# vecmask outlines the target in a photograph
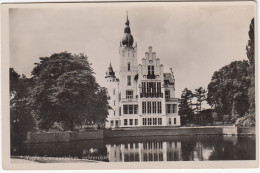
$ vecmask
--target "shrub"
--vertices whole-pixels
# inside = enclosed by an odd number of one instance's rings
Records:
[[[236,126],[239,127],[254,127],[255,125],[255,117],[253,115],[247,114],[245,116],[237,119],[235,123]]]

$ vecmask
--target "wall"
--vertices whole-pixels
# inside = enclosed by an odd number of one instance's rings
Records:
[[[217,128],[213,128],[215,127],[211,128],[171,128],[147,129],[142,129],[136,130],[138,129],[117,130],[104,130],[104,136],[105,138],[116,137],[121,137],[126,136],[130,137],[137,136],[167,136],[186,135],[222,135],[222,131],[223,132],[221,127]]]
[[[103,138],[126,137],[135,137],[158,136],[176,136],[199,135],[236,135],[251,134],[255,134],[255,128],[249,127],[251,128],[240,128],[229,126],[225,127],[195,127],[167,128],[163,127],[159,128],[131,128],[111,130],[105,129],[107,130],[93,130],[74,132],[39,133],[33,133],[27,132],[27,142],[31,143],[58,142],[65,142],[81,140],[103,139]]]
[[[238,133],[241,134],[255,134],[256,133],[255,128],[256,127],[240,127],[242,128],[238,128]]]
[[[65,142],[81,140],[98,139],[103,139],[103,130],[88,130],[88,131],[70,132],[60,132],[42,133],[32,133],[28,132],[27,135],[27,142],[30,143],[35,143],[54,142]]]

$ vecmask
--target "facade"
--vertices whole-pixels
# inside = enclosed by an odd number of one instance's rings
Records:
[[[106,75],[108,93],[110,97],[109,103],[112,109],[113,110],[109,110],[109,114],[107,119],[106,128],[129,127],[158,126],[180,126],[180,117],[178,114],[178,100],[175,96],[175,80],[172,72],[170,73],[164,73],[164,66],[160,63],[160,59],[156,57],[156,53],[153,51],[151,45],[145,55],[141,60],[141,64],[138,64],[137,43],[134,44],[134,39],[131,33],[130,26],[129,28],[130,23],[127,16],[127,18],[125,25],[124,33],[119,49],[120,62],[119,73],[119,78],[116,77],[112,67],[111,62]]]

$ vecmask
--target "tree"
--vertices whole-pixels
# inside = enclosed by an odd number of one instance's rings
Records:
[[[40,57],[40,63],[36,63],[32,72],[33,86],[31,90],[31,98],[32,96],[31,105],[36,113],[39,127],[43,129],[48,129],[52,126],[54,122],[59,122],[63,124],[65,130],[74,130],[75,125],[82,125],[83,122],[104,123],[108,114],[109,105],[108,104],[108,99],[106,90],[98,85],[94,76],[94,73],[87,58],[84,54],[74,55],[63,51],[62,53],[54,54],[49,57]]]
[[[192,95],[193,95],[191,90],[189,90],[186,88],[185,88],[182,93],[179,106],[179,114],[181,117],[181,124],[184,125],[184,124],[192,122],[192,116],[193,114],[191,106],[192,102]]]
[[[213,114],[212,109],[206,109],[204,110],[203,110],[200,112],[201,122],[199,123],[204,124],[212,124],[213,120],[213,115],[212,117]]]
[[[207,101],[218,114],[222,116],[225,115],[229,115],[233,117],[229,118],[234,120],[238,117],[244,116],[245,112],[247,111],[249,106],[248,101],[248,90],[250,83],[250,78],[248,72],[248,64],[246,60],[242,61],[235,61],[215,72],[212,77],[210,84],[208,86],[208,92]]]
[[[201,114],[201,112],[202,106],[201,108],[202,102],[206,100],[206,90],[201,87],[200,87],[196,89],[195,90],[194,97],[196,97],[197,101],[196,106],[196,110],[197,114],[195,116],[196,119],[195,120],[198,124],[202,124],[203,118],[200,114]]]
[[[30,98],[28,92],[29,94],[29,89],[31,84],[31,80],[27,78],[23,75],[21,76],[12,68],[9,69],[10,81],[10,112],[11,142],[12,146],[14,145],[18,145],[23,141],[26,139],[27,132],[33,130],[35,126],[34,118],[33,117],[30,110],[31,110],[29,105],[28,103]]]
[[[254,32],[254,17],[251,21],[249,28],[249,33],[248,31],[249,38],[247,46],[246,45],[247,56],[249,63],[249,68],[250,81],[249,96],[249,105],[250,103],[249,110],[249,114],[252,114],[254,117],[255,111],[255,49]]]
[[[195,89],[195,91],[194,95],[197,99],[198,110],[199,114],[201,112],[201,108],[202,102],[206,100],[206,90],[201,87],[197,88],[199,89]]]

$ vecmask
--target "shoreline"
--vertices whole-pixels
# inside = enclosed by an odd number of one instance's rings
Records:
[[[236,136],[245,135],[255,135],[255,127],[251,127],[241,128],[233,126],[202,126],[198,127],[160,127],[130,128],[107,129],[95,130],[76,131],[70,132],[72,131],[66,132],[55,132],[37,133],[33,133],[27,132],[27,143],[40,143],[61,142],[79,141],[84,140],[100,140],[108,138],[129,137],[139,137],[162,136],[177,136],[200,135],[238,135]]]

